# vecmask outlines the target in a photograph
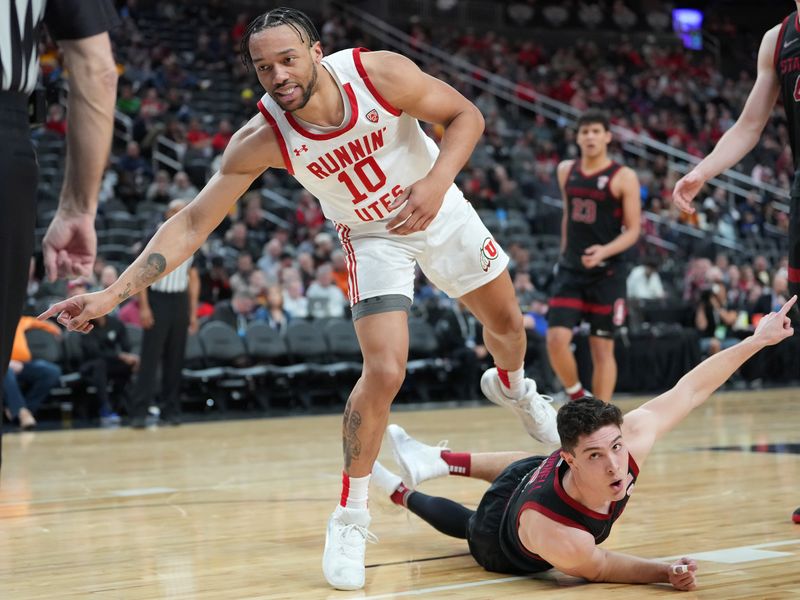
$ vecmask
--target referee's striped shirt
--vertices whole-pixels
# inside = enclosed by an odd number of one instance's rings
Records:
[[[38,52],[39,33],[42,22],[46,24],[50,35],[57,40],[74,40],[89,37],[107,31],[119,22],[112,0],[0,0],[0,91],[22,92],[29,95],[35,88],[39,75]]]
[[[188,279],[189,271],[192,265],[194,257],[192,256],[174,270],[162,278],[151,285],[150,288],[153,291],[165,293],[177,293],[186,291],[188,286]]]

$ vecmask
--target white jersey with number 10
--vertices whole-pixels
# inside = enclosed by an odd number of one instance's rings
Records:
[[[258,104],[259,109],[274,130],[288,171],[311,193],[319,200],[325,217],[348,228],[354,234],[385,233],[385,223],[391,218],[389,206],[405,187],[425,177],[439,154],[438,146],[423,131],[415,118],[396,109],[380,95],[370,80],[361,62],[361,48],[340,51],[322,59],[322,65],[333,77],[341,92],[345,108],[344,122],[339,127],[322,129],[302,121],[281,109],[266,93]],[[437,218],[446,218],[448,213],[465,202],[461,193],[454,184],[448,192]]]

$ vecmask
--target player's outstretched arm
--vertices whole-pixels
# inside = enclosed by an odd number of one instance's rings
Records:
[[[699,406],[743,364],[763,348],[776,344],[793,335],[794,331],[787,313],[797,301],[797,296],[792,296],[778,312],[770,313],[762,318],[753,335],[735,345],[707,359],[688,373],[670,390],[625,415],[622,428],[626,443],[640,466],[657,439],[680,423],[693,409]]]
[[[539,539],[530,547],[536,549],[536,553],[559,570],[569,575],[595,582],[624,583],[635,584],[668,583],[677,589],[686,591],[694,589],[697,566],[693,560],[685,558],[671,564],[665,562],[609,551],[597,546],[592,535],[585,531],[555,523],[539,515],[531,515],[532,511],[527,511],[522,515],[520,537],[528,547],[525,534],[526,530]]]
[[[740,116],[736,122],[721,138],[712,152],[691,171],[677,183],[673,192],[673,201],[683,211],[693,213],[692,201],[707,180],[738,163],[756,145],[771,114],[779,93],[780,86],[774,63],[776,46],[780,29],[780,25],[768,31],[763,37],[759,51],[757,66],[757,78]]]
[[[118,304],[175,269],[193,254],[219,224],[234,204],[264,170],[270,166],[283,164],[270,129],[259,114],[235,134],[224,154],[221,168],[191,203],[163,224],[139,256],[120,276],[113,284],[103,291],[76,296],[55,304],[40,316],[42,320],[58,314],[58,321],[68,329],[87,332],[92,328],[91,320],[109,312]]]

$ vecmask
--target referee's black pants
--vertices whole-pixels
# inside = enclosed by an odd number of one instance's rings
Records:
[[[38,165],[30,137],[27,112],[27,95],[10,92],[0,92],[0,382],[4,379],[9,363],[15,332],[21,313],[27,287],[29,261],[33,253],[36,215],[36,194],[38,174]],[[2,411],[2,392],[0,388],[0,414]],[[2,461],[2,447],[0,442],[0,464]]]
[[[148,290],[148,297],[154,320],[153,326],[143,332],[139,373],[133,395],[130,415],[133,419],[146,417],[148,408],[152,402],[156,391],[156,376],[160,365],[162,375],[161,398],[162,415],[166,418],[179,416],[181,412],[180,403],[181,369],[182,370],[190,313],[188,291],[169,293]]]

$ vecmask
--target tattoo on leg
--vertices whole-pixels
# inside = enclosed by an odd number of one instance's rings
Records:
[[[345,466],[345,470],[349,470],[353,460],[357,460],[360,456],[361,448],[361,443],[357,435],[357,432],[362,422],[362,418],[359,412],[352,410],[349,401],[344,411],[343,424],[343,449]]]

